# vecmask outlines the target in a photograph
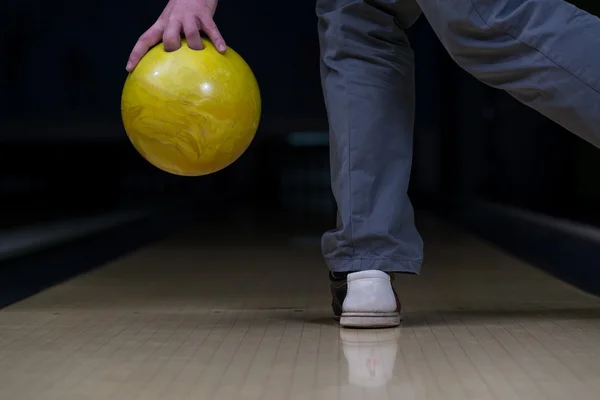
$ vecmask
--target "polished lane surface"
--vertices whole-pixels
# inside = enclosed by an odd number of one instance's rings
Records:
[[[374,331],[341,329],[330,319],[327,274],[315,239],[279,236],[261,240],[252,230],[227,237],[201,230],[186,232],[148,247],[0,311],[0,398],[10,399],[262,399],[374,399],[597,399],[600,387],[600,300],[513,258],[489,244],[429,217],[419,221],[426,243],[427,259],[421,277],[399,276],[396,283],[405,308],[405,321],[400,328]]]

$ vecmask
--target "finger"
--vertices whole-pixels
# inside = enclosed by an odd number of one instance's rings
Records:
[[[185,18],[183,25],[183,29],[189,48],[195,50],[199,50],[203,49],[203,45],[200,33],[198,21],[191,14]]]
[[[168,23],[163,35],[163,41],[165,50],[169,52],[174,51],[179,49],[181,44],[181,37],[182,23],[180,18],[171,18]]]
[[[152,47],[159,43],[162,37],[163,33],[163,24],[157,21],[154,25],[150,28],[140,37],[135,45],[132,50],[127,63],[126,70],[130,72],[135,68],[141,59],[148,51]]]
[[[208,35],[212,42],[219,52],[224,53],[226,50],[226,44],[216,24],[213,19],[208,12],[200,16],[200,21],[202,30]]]

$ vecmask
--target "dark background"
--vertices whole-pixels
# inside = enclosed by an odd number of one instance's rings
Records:
[[[319,81],[319,58],[313,1],[286,2],[284,13],[279,2],[222,1],[216,20],[229,45],[237,50],[253,68],[261,86],[264,111],[258,137],[243,158],[226,170],[207,177],[185,178],[168,175],[148,165],[129,144],[120,121],[120,94],[126,75],[124,68],[130,50],[139,35],[155,21],[165,4],[163,0],[73,1],[54,2],[3,0],[0,11],[0,232],[121,209],[151,207],[165,213],[178,209],[182,221],[206,213],[219,222],[243,215],[275,223],[283,214],[289,226],[317,231],[332,226],[335,209],[328,185],[326,117]],[[596,176],[600,166],[600,151],[513,100],[510,96],[481,84],[453,65],[423,17],[409,32],[416,53],[418,98],[414,164],[411,194],[417,208],[444,209],[457,200],[481,199],[599,225],[600,188]]]

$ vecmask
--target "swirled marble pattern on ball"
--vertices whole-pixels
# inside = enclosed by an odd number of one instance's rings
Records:
[[[205,50],[192,51],[184,40],[181,48],[174,52],[165,52],[162,44],[157,45],[146,54],[137,67],[128,77],[124,85],[121,108],[124,127],[133,145],[144,158],[156,167],[173,174],[188,176],[206,175],[221,170],[236,161],[250,145],[258,128],[261,110],[261,101],[259,87],[253,72],[240,55],[230,48],[223,54],[218,53],[210,41],[204,40]]]

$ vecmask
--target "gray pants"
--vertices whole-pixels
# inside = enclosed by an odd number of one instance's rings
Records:
[[[419,273],[422,259],[422,241],[415,226],[413,211],[407,193],[411,166],[415,99],[413,53],[404,31],[423,13],[454,60],[469,73],[486,84],[506,91],[520,101],[600,148],[600,19],[561,0],[317,0],[322,58],[322,82],[330,125],[332,187],[338,206],[337,228],[325,234],[322,241],[323,252],[331,271],[342,272],[376,269],[386,271]]]

